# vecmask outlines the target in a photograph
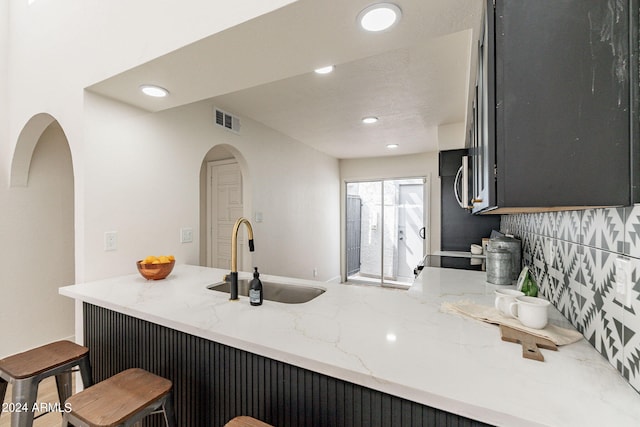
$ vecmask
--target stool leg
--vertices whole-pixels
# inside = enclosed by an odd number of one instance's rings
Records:
[[[93,385],[91,365],[90,364],[89,358],[90,357],[86,356],[80,359],[78,363],[83,383],[84,388],[87,388]]]
[[[61,427],[74,427],[74,423],[73,425],[74,420],[73,419],[69,420],[70,416],[68,415],[70,414],[64,413],[61,425]]]
[[[2,378],[0,378],[0,405],[2,405],[4,401],[6,393],[8,382]],[[2,412],[0,409],[0,415],[1,417]]]
[[[64,407],[64,402],[71,396],[72,392],[72,375],[71,371],[66,371],[55,376],[59,399],[61,407]]]
[[[170,392],[165,398],[163,405],[163,410],[165,418],[165,422],[167,427],[177,427],[176,420],[176,416],[173,404],[173,394],[174,393]]]
[[[0,378],[0,406],[4,401],[4,400],[6,393],[8,382],[2,378]]]
[[[80,420],[72,414],[70,413],[64,413],[61,425],[61,427],[91,427],[90,425]],[[125,424],[119,424],[118,427],[121,427]]]
[[[16,380],[13,384],[13,402],[17,404],[21,409],[12,413],[11,418],[11,423],[12,427],[32,427],[34,417],[33,408],[36,402],[37,397],[38,381],[33,377],[28,379]]]

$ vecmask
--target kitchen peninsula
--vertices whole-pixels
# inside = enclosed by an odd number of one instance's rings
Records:
[[[339,425],[427,425],[427,419],[446,420],[448,416],[464,417],[460,425],[555,426],[633,426],[640,420],[640,396],[584,339],[554,352],[543,350],[545,362],[522,359],[520,346],[500,340],[498,327],[441,311],[441,303],[467,300],[491,306],[496,286],[487,283],[482,272],[425,267],[409,291],[307,281],[261,274],[263,280],[323,287],[327,292],[305,304],[287,304],[265,301],[263,306],[253,308],[246,297],[230,302],[228,294],[206,289],[209,285],[221,281],[227,271],[179,264],[165,281],[146,281],[137,274],[63,287],[59,293],[77,300],[76,337],[83,337],[90,350],[97,381],[135,364],[171,378],[175,385],[178,417],[200,412],[196,424],[182,417],[183,425],[217,425],[237,415],[250,415],[276,425]],[[571,327],[554,308],[550,308],[551,322],[564,327]]]

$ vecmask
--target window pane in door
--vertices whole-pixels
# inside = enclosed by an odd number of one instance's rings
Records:
[[[394,258],[396,268],[395,275],[395,280],[402,283],[412,283],[414,279],[414,269],[422,259],[424,255],[424,240],[421,234],[424,222],[423,218],[424,204],[424,186],[422,180],[405,180],[403,181],[395,181],[397,194],[397,202],[396,206],[397,216],[396,221],[393,226],[397,232],[396,256]]]
[[[382,182],[360,182],[347,184],[347,196],[360,201],[359,221],[355,216],[357,211],[347,212],[347,236],[360,235],[359,260],[353,260],[357,253],[353,248],[354,244],[347,244],[347,263],[351,268],[352,272],[351,276],[360,278],[364,280],[370,279],[379,280],[381,272],[382,228],[381,220]],[[359,233],[355,232],[354,227],[359,227]],[[357,271],[352,266],[359,264]]]

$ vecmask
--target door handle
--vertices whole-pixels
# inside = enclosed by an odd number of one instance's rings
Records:
[[[456,200],[461,208],[469,209],[468,202],[469,195],[468,182],[468,156],[462,156],[462,164],[458,170],[455,177],[453,187],[454,185],[454,193]],[[461,187],[461,195],[458,190],[459,184]]]
[[[424,240],[426,237],[426,227],[422,227],[419,231],[419,236]]]

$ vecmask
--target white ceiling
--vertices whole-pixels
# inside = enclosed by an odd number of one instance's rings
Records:
[[[368,33],[356,27],[356,15],[372,0],[300,0],[295,3],[199,41],[91,86],[89,90],[150,111],[159,111],[203,100],[231,113],[252,119],[337,158],[353,158],[418,153],[438,150],[438,127],[466,121],[471,85],[471,70],[478,38],[483,2],[479,0],[396,0],[403,11],[402,21],[389,32]],[[145,97],[139,93],[138,86],[146,83],[157,84],[168,89],[171,96],[161,99]],[[330,64],[337,66],[332,74],[316,75],[312,70]],[[365,126],[359,119],[369,115],[379,116],[380,122]],[[399,149],[388,150],[387,143],[399,143]]]

